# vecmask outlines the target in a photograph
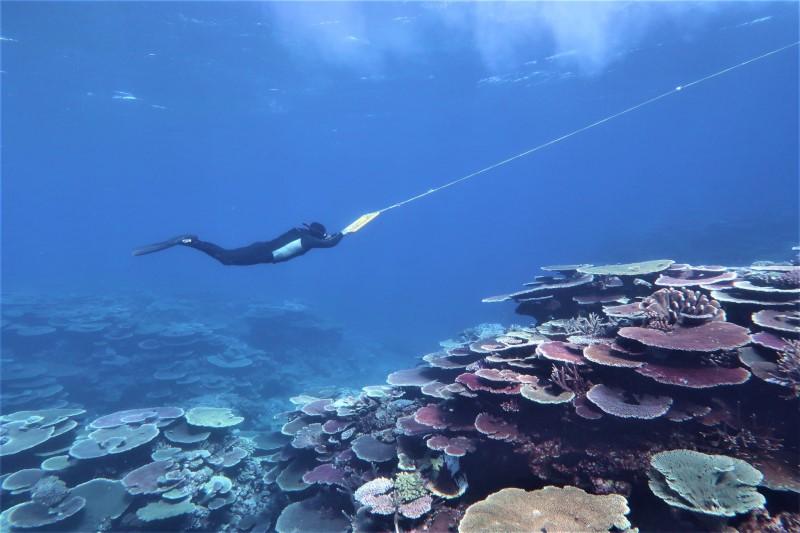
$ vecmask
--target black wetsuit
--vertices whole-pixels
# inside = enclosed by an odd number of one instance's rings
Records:
[[[330,248],[336,246],[344,236],[340,233],[320,238],[304,228],[293,228],[275,239],[263,242],[257,242],[247,246],[233,249],[226,249],[212,243],[193,238],[183,240],[180,244],[202,251],[226,265],[248,265],[274,263],[282,262],[304,254],[312,248]]]

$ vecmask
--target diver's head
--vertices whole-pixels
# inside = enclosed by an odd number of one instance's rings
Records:
[[[321,238],[325,238],[327,235],[326,229],[324,225],[317,222],[313,222],[309,224],[303,224],[306,228],[314,237]]]

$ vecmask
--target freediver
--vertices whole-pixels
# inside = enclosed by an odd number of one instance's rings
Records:
[[[240,248],[228,249],[223,248],[213,243],[200,240],[196,235],[187,234],[178,236],[168,240],[139,248],[133,251],[134,257],[164,250],[177,245],[193,248],[201,251],[214,258],[224,265],[234,265],[243,266],[284,262],[304,254],[314,248],[330,248],[335,246],[343,239],[343,233],[327,234],[325,226],[317,222],[291,229],[271,241],[257,242]]]

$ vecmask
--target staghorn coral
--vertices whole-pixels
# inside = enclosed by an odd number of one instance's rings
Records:
[[[563,325],[565,332],[571,335],[581,335],[589,337],[602,337],[606,335],[615,328],[617,323],[615,319],[608,319],[604,320],[599,314],[591,312],[586,316],[581,316],[569,319]]]
[[[554,383],[564,390],[574,393],[577,397],[583,397],[593,384],[587,381],[576,364],[568,364],[566,365],[553,365],[550,376],[550,381]]]

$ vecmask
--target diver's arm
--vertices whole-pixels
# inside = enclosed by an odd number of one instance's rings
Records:
[[[305,248],[330,248],[336,246],[340,242],[344,235],[341,233],[337,233],[322,239],[314,237],[310,235],[305,235],[303,238]]]

